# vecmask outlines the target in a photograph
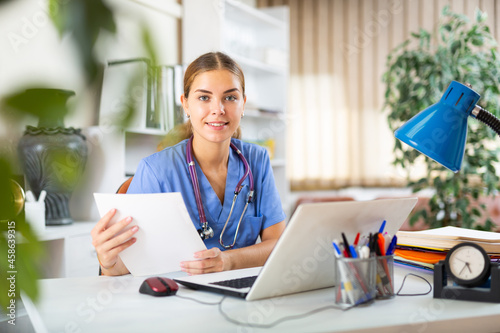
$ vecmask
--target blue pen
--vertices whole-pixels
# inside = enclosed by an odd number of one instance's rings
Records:
[[[385,219],[382,223],[382,224],[379,230],[379,233],[383,233],[384,227],[385,229],[386,221]]]
[[[355,247],[353,245],[349,245],[351,257],[353,258],[357,258],[358,257]]]
[[[386,255],[392,255],[394,253],[397,242],[397,237],[398,236],[394,235],[388,248],[386,252]]]
[[[336,257],[341,257],[341,255],[342,255],[339,247],[336,240],[335,239],[332,243],[332,244],[334,248],[336,253]]]

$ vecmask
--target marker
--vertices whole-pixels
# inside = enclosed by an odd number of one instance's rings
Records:
[[[341,233],[344,243],[344,247],[347,253],[347,254],[348,257],[352,257],[352,253],[351,255],[350,250],[349,244],[346,237],[344,233],[343,232]]]
[[[380,251],[380,255],[385,256],[385,240],[382,234],[379,233],[377,236],[378,236],[377,243],[378,243],[378,247]]]
[[[384,227],[385,229],[386,221],[385,219],[382,223],[382,224],[379,230],[379,233],[383,233]]]
[[[386,255],[392,255],[394,252],[396,247],[397,241],[397,237],[398,236],[394,235],[391,241],[387,250]]]
[[[378,233],[372,234],[370,232],[370,238],[369,243],[370,253],[374,253],[376,254],[377,250],[376,252],[377,246],[376,247],[377,242],[377,237]]]
[[[359,252],[359,256],[361,259],[365,259],[369,258],[370,252],[370,250],[368,246],[364,245],[365,246],[361,246]]]

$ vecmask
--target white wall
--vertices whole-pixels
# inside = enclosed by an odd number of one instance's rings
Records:
[[[40,83],[53,87],[73,90],[77,93],[74,102],[77,108],[65,121],[67,126],[82,127],[93,125],[96,109],[95,94],[86,90],[76,51],[68,37],[59,38],[58,34],[47,14],[47,0],[14,0],[0,7],[0,97],[23,87],[28,84]],[[158,59],[161,64],[178,64],[178,23],[181,13],[181,8],[175,0],[107,0],[108,4],[114,9],[118,32],[115,37],[109,36],[102,37],[99,41],[98,55],[102,61],[145,56],[140,37],[140,23],[146,24],[152,32],[158,54]],[[22,133],[24,124],[19,128],[12,128],[9,120],[0,118],[0,139],[13,143]],[[36,119],[29,119],[25,122],[30,125],[36,125]]]

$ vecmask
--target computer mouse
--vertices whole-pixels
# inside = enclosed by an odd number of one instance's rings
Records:
[[[141,285],[139,292],[145,294],[155,296],[170,296],[175,295],[178,289],[178,284],[174,281],[168,278],[162,277],[150,277],[145,280]]]

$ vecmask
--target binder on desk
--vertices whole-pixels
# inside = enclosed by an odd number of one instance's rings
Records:
[[[398,244],[410,246],[427,247],[442,250],[449,250],[454,246],[465,241],[476,243],[482,247],[490,254],[500,254],[500,233],[490,232],[456,227],[449,226],[441,228],[438,228],[420,231],[399,231],[397,234],[398,240]]]
[[[500,259],[500,233],[491,232],[462,228],[450,226],[420,231],[400,231],[396,234],[398,238],[397,247],[395,254],[395,261],[404,264],[432,270],[435,264],[444,259],[448,251],[454,246],[465,241],[475,243],[483,247],[493,261]]]

